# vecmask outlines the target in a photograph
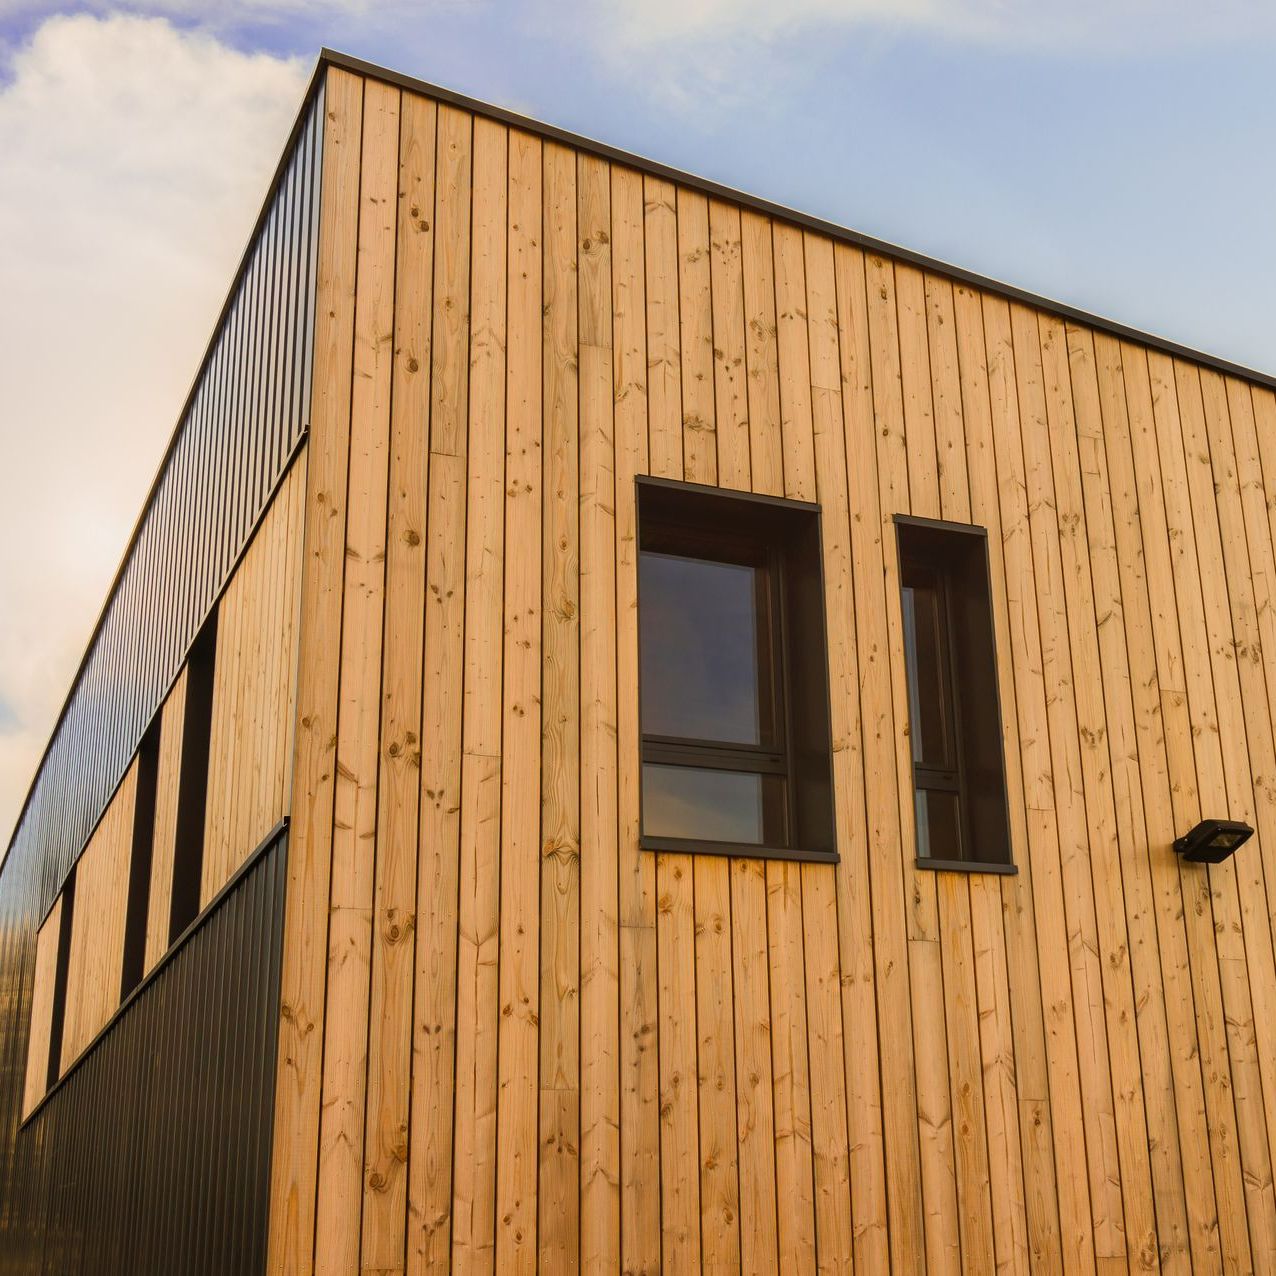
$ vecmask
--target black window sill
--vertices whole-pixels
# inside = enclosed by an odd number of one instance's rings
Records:
[[[836,852],[816,851],[733,842],[724,842],[649,836],[641,836],[640,848],[646,851],[685,854],[706,854],[739,858],[771,859],[798,862],[810,862],[836,864],[840,860]]]
[[[945,871],[1005,875],[1017,875],[1018,867],[1012,863],[969,861],[958,861],[917,857],[916,868],[931,871]]]

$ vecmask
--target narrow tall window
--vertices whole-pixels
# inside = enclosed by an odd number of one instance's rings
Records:
[[[51,1088],[59,1078],[65,1025],[68,981],[77,871],[73,868],[63,888],[61,905],[48,1051],[47,1088]]]
[[[645,848],[829,859],[834,853],[818,512],[810,505],[741,496],[716,489],[644,479],[639,481],[640,546],[639,565],[640,688],[642,743],[642,835]]]
[[[217,639],[217,613],[215,609],[204,624],[192,645],[188,659],[187,687],[179,779],[170,922],[170,943],[176,940],[199,913],[203,863],[211,727]]]
[[[915,804],[918,864],[934,868],[979,868],[1012,872],[986,540],[983,528],[896,516]]]
[[[138,755],[138,774],[135,800],[128,897],[125,925],[121,990],[121,1003],[141,981],[144,972],[147,925],[151,883],[160,739],[160,718],[157,714],[143,738]]]

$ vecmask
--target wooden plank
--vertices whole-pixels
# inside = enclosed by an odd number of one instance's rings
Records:
[[[695,1271],[700,1269],[699,1141],[696,1084],[696,1018],[687,1011],[695,1005],[694,892],[691,856],[661,854],[658,858],[658,990],[661,1135],[662,1259],[666,1271]]]
[[[905,856],[915,849],[911,752],[907,732],[908,716],[897,541],[890,519],[895,512],[938,515],[938,484],[928,377],[922,382],[926,366],[924,296],[921,275],[893,268],[881,258],[868,257],[868,314],[876,430],[876,469],[883,529],[885,605],[900,821]],[[923,1197],[926,1203],[926,1252],[929,1267],[935,1271],[951,1270],[961,1261],[955,1160],[946,1042],[935,1041],[930,1027],[945,1018],[936,885],[933,873],[904,868],[908,902],[908,965],[914,1016],[917,1102]]]
[[[621,1267],[626,1272],[655,1272],[660,1264],[660,1131],[657,1009],[655,856],[640,850],[640,743],[638,677],[636,475],[648,471],[646,322],[642,177],[634,171],[611,166],[611,187],[616,536],[617,697],[620,969]]]
[[[158,762],[151,876],[148,907],[145,972],[149,973],[168,949],[170,936],[172,883],[176,837],[177,805],[186,696],[187,671],[184,665],[161,708],[159,757]]]
[[[700,1200],[702,1251],[700,1270],[709,1273],[739,1272],[741,1268],[740,1187],[737,1146],[737,1116],[732,965],[733,923],[731,904],[730,861],[715,857],[695,856],[695,934],[696,994],[695,1009],[700,1127]]]
[[[328,961],[314,1263],[316,1273],[351,1273],[359,1268],[374,873],[378,847],[377,805],[391,392],[400,92],[370,80],[365,87],[355,310],[344,581],[334,795]]]
[[[45,1095],[47,1090],[57,956],[60,936],[63,898],[60,894],[36,935],[34,969],[32,980],[25,1080],[22,1112],[24,1120]]]
[[[705,197],[682,186],[677,193],[678,290],[681,368],[684,473],[687,480],[711,485],[717,482],[717,447],[715,418],[715,371],[708,205]]]
[[[837,254],[816,251],[808,241],[808,280],[817,490],[828,513],[822,524],[830,686],[842,689],[831,698],[832,765],[840,861],[835,871],[848,1141],[853,1260],[861,1271],[883,1270],[889,1262],[881,1077],[878,1056],[878,1019],[874,985],[874,962],[864,753],[857,628],[857,582],[854,577],[846,446],[847,430],[872,421],[872,404],[863,296],[853,305],[848,271],[838,269]]]
[[[646,246],[645,279],[651,474],[681,478],[683,473],[683,417],[679,323],[678,273],[678,230],[675,186],[650,176],[644,176],[644,223]]]
[[[412,1085],[408,1179],[408,1272],[414,1274],[446,1269],[451,1255],[453,1124],[456,1046],[457,932],[461,790],[461,712],[465,612],[466,456],[469,380],[469,301],[472,120],[468,113],[439,106],[435,147],[434,250],[430,362],[430,403],[425,615],[420,822],[418,851]]]
[[[67,973],[63,1036],[59,1070],[62,1074],[90,1043],[119,1006],[138,765],[135,758],[76,864],[76,890]]]
[[[741,1271],[759,1276],[778,1270],[778,1233],[768,952],[766,868],[762,861],[741,858],[731,861],[731,940],[733,967],[733,1003],[737,1089],[737,1152],[739,1171]]]
[[[949,1075],[963,1264],[983,1271],[994,1267],[995,1257],[991,1198],[1009,1195],[1009,1188],[999,1182],[1008,1165],[990,1163],[981,1052],[973,911],[978,892],[965,877],[942,874],[936,883],[940,933],[946,1027],[949,1046]],[[938,505],[944,519],[965,524],[972,520],[965,449],[959,366],[951,285],[928,276],[923,281],[926,347],[930,377],[929,401],[933,415]]]
[[[386,548],[376,872],[373,917],[370,1023],[377,1026],[369,1035],[361,1262],[364,1271],[402,1271],[405,1264],[411,1088],[414,945],[417,927],[417,871],[422,759],[422,668],[425,609],[431,337],[431,299],[434,247],[434,193],[437,108],[431,100],[405,93],[400,106]]]
[[[782,1270],[814,1271],[817,1255],[810,1063],[805,980],[805,932],[803,920],[803,873],[801,865],[771,861],[767,867],[777,1197],[780,1203],[778,1243]],[[803,234],[792,226],[773,224],[772,235],[775,279],[780,417],[784,462],[784,495],[811,501],[816,495]]]
[[[733,1013],[728,995],[732,982],[730,886],[729,862],[717,857],[694,857],[696,1057],[699,1124],[699,1191],[702,1270],[716,1272],[740,1270],[739,1186]],[[713,485],[718,481],[716,422],[717,382],[708,201],[701,195],[680,187],[677,198],[678,280],[682,368],[684,476],[690,481]]]
[[[577,169],[580,375],[580,498],[581,917],[581,1268],[589,1273],[619,1269],[620,1225],[619,997],[616,700],[616,577],[614,457],[610,173],[604,161],[581,156]]]
[[[495,1237],[498,986],[502,686],[507,264],[508,132],[503,126],[477,116],[474,122],[474,162],[470,296],[469,438],[468,442],[460,872],[458,919],[453,1217],[453,1267],[461,1273],[493,1270]]]
[[[805,996],[801,866],[786,862],[767,863],[768,956],[770,965],[772,1061],[777,1199],[779,1203],[778,1243],[780,1270],[784,1272],[813,1272],[816,1267],[816,1245],[810,1115],[810,1087]]]
[[[1049,1082],[1050,1126],[1055,1162],[1062,1263],[1067,1271],[1093,1270],[1094,1251],[1071,983],[1067,966],[1057,956],[1068,950],[1045,688],[1042,672],[1042,647],[1021,435],[1015,347],[1012,343],[1010,312],[1004,303],[983,299],[993,436],[1000,496],[1001,527],[1025,801],[1026,843],[1032,866],[1031,895],[1037,939]],[[1027,1105],[1021,1112],[1021,1128],[1033,1135],[1040,1130],[1035,1110]],[[1025,1151],[1025,1175],[1039,1161],[1034,1148]],[[1038,1185],[1026,1181],[1025,1190],[1030,1201]]]
[[[1081,484],[1077,431],[1066,336],[1062,322],[1040,315],[1038,320],[1056,525],[1064,590],[1055,598],[1059,622],[1065,621],[1075,692],[1075,726],[1068,730],[1069,750],[1079,748],[1085,824],[1077,833],[1087,850],[1079,865],[1089,880],[1099,953],[1125,1233],[1122,1253],[1100,1256],[1127,1257],[1132,1268],[1151,1269],[1159,1265],[1154,1198],[1128,927],[1103,686],[1105,671],[1101,660],[1091,572],[1091,556]]]
[[[201,869],[200,907],[206,907],[284,813],[284,793],[295,649],[284,637],[291,629],[301,526],[293,505],[304,480],[304,467],[294,467],[272,500],[220,603],[210,732],[204,851]],[[164,820],[175,819],[175,809],[163,808]]]
[[[323,196],[320,209],[302,602],[296,738],[280,995],[281,1007],[276,1089],[267,1270],[273,1276],[297,1276],[312,1269],[321,1088],[337,702],[343,578],[363,86],[362,79],[332,68],[327,72],[323,150]]]
[[[854,1242],[847,1107],[847,1062],[842,1014],[842,969],[838,877],[834,867],[809,863],[801,869],[811,1094],[811,1112],[818,1267],[825,1271],[848,1272],[853,1268]],[[822,522],[826,607],[835,577],[848,594],[851,588],[846,506],[837,295],[831,242],[809,234],[803,236],[810,379],[812,446],[816,469],[816,493],[830,517]],[[837,746],[833,756],[835,818],[842,830],[862,822],[862,808],[850,821],[844,801],[839,813],[837,792],[840,786],[854,792],[847,775],[837,773]],[[830,728],[834,741],[844,741],[848,730],[842,718],[844,697],[831,696]]]
[[[1059,1263],[1059,1241],[1041,995],[1023,801],[1023,785],[1006,600],[1006,582],[986,346],[980,296],[960,284],[952,290],[951,314],[960,382],[960,397],[971,520],[986,528],[1011,843],[1019,871],[1012,879],[971,877],[969,887],[990,1178],[990,1190],[996,1262],[1000,1270],[1022,1270],[1031,1260],[1046,1268]],[[1030,1135],[1019,1122],[1025,1095],[1031,1107]],[[1032,1197],[1025,1198],[1025,1151],[1031,1159]],[[939,299],[932,324],[949,317],[946,299]],[[947,412],[939,412],[940,438],[947,438]],[[958,466],[940,463],[949,474]],[[952,402],[947,390],[939,401]]]
[[[740,210],[735,206],[713,199],[709,204],[709,224],[716,437],[718,483],[724,487],[748,489],[750,479],[750,419],[748,399]]]
[[[772,235],[770,219],[745,209],[741,215],[742,275],[745,311],[751,475],[752,490],[765,494],[783,495],[784,470],[780,421],[778,354]]]
[[[695,1005],[694,897],[693,864],[690,855],[657,855],[657,1000],[660,1107],[661,1254],[665,1270],[697,1270],[700,1264],[699,1137],[698,1125],[696,1023],[688,1008]],[[676,194],[673,185],[647,176],[644,180],[649,443],[651,472],[662,477],[683,478],[682,369],[678,315],[678,235]]]
[[[857,585],[855,615],[857,635],[874,967],[878,1017],[878,1051],[895,1062],[882,1073],[882,1107],[891,1268],[905,1272],[925,1250],[911,992],[909,986],[903,854],[899,815],[900,799],[884,588],[871,588],[884,577],[884,520],[878,492],[875,437],[882,426],[876,415],[865,258],[861,252],[840,246],[835,250],[843,384],[847,386],[845,422],[853,575]]]
[[[505,598],[502,801],[500,1000],[496,1266],[500,1272],[536,1272],[539,969],[541,592],[541,362],[541,258],[542,150],[540,140],[518,131],[510,133],[508,229],[507,401],[505,479]]]
[[[731,862],[731,944],[736,1093],[736,1155],[739,1178],[741,1271],[760,1274],[777,1271],[779,1264],[766,869],[765,862],[741,858]],[[739,283],[733,283],[730,238],[735,229],[728,214],[721,257],[714,260],[715,345],[721,360],[714,406],[720,420],[720,479],[778,494],[784,488],[779,446],[779,402],[770,223],[755,215],[749,223],[747,248],[744,227],[739,227],[740,248]],[[743,457],[737,455],[732,441],[730,420],[738,409],[736,378],[730,371],[743,356],[745,373],[744,395],[750,446]],[[757,418],[768,423],[769,433],[757,430],[758,440],[768,439],[753,467],[751,453]],[[739,306],[743,327],[733,330],[732,307]]]
[[[1171,1052],[1172,1037],[1185,1043],[1194,1037],[1186,947],[1181,924],[1173,917],[1158,919],[1154,872],[1149,851],[1126,635],[1127,623],[1138,611],[1123,600],[1110,482],[1103,433],[1103,413],[1092,333],[1069,325],[1066,334],[1078,450],[1073,462],[1084,500],[1087,532],[1086,551],[1093,583],[1093,607],[1101,668],[1117,837],[1122,862],[1129,941],[1156,1214],[1156,1241],[1162,1268],[1183,1271],[1192,1265],[1188,1195],[1213,1197],[1208,1168],[1202,1181],[1200,1157],[1183,1162],[1180,1131],[1192,1140],[1185,1145],[1203,1146],[1207,1143],[1199,1068],[1187,1051]],[[1178,957],[1162,963],[1162,948]]]
[[[578,409],[577,337],[578,329],[576,160],[573,152],[549,143],[544,147],[543,382],[544,477],[542,581],[542,682],[540,1040],[540,1268],[545,1274],[576,1270],[579,1259],[579,1114],[580,756],[580,641]]]

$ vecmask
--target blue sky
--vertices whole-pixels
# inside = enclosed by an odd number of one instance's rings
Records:
[[[1230,0],[1204,6],[1180,0],[788,0],[614,0],[490,3],[341,0],[150,0],[130,6],[0,0],[0,232],[7,285],[0,302],[0,543],[18,548],[0,558],[0,835],[11,825],[183,397],[318,48],[324,43],[1254,367],[1276,372],[1274,196],[1276,5]]]

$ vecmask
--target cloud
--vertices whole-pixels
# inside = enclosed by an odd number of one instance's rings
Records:
[[[971,41],[1035,48],[1081,47],[1093,51],[1172,44],[1193,45],[1202,40],[1237,43],[1276,29],[1276,17],[1270,6],[1247,0],[1223,0],[1207,7],[1196,0],[1075,0],[1066,6],[1037,0],[790,0],[782,5],[769,0],[600,0],[594,10],[602,24],[636,47],[679,41],[722,40],[767,43],[781,36],[819,29],[832,30],[865,27],[924,32]]]
[[[890,42],[912,39],[994,54],[1050,56],[1094,63],[1219,47],[1241,48],[1276,34],[1276,6],[1253,0],[1220,0],[1209,6],[1194,0],[972,0],[686,0],[600,0],[581,8],[547,0],[541,12],[566,41],[587,41],[599,62],[667,111],[708,126],[724,120],[739,107],[781,94],[813,75],[853,75],[859,59],[875,59]]]
[[[209,35],[183,32],[161,19],[77,16],[49,18],[10,59],[0,93],[0,241],[4,246],[4,303],[0,308],[0,570],[0,701],[9,707],[0,739],[0,836],[6,840],[172,427],[302,95],[309,67],[298,61],[240,53]]]

